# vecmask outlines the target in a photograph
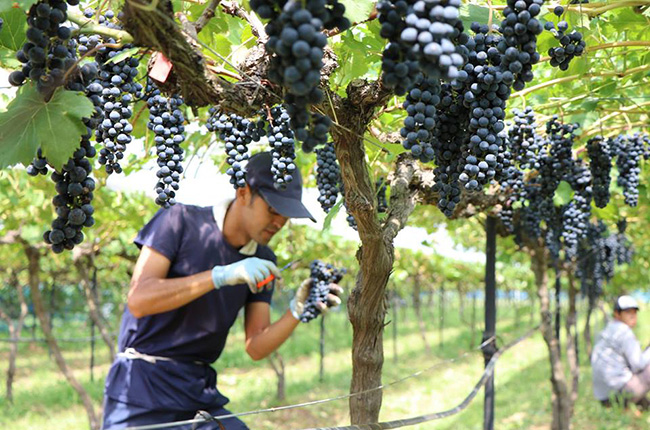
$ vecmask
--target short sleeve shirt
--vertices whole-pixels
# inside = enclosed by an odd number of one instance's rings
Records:
[[[273,289],[255,294],[251,293],[246,284],[239,284],[216,289],[177,309],[136,319],[126,307],[123,315],[118,343],[120,352],[129,347],[147,355],[168,357],[180,363],[213,363],[222,353],[229,332],[241,308],[247,303],[259,301],[270,303]],[[210,270],[216,265],[226,265],[249,257],[227,243],[214,218],[212,208],[178,204],[168,209],[161,209],[139,233],[134,242],[140,247],[147,246],[167,257],[171,263],[167,278],[183,277]],[[118,400],[149,406],[158,402],[153,399],[148,403],[141,393],[134,395],[131,371],[126,369],[114,372],[112,368],[107,381],[107,394]],[[127,360],[126,365],[139,367],[141,371],[153,378],[153,374],[170,365],[159,362],[153,366],[140,360]],[[268,247],[258,245],[254,256],[276,262],[276,257]],[[145,380],[140,385],[146,388],[154,382]],[[169,379],[169,372],[156,376]],[[119,358],[113,367],[120,363]],[[210,379],[210,375],[202,375]]]

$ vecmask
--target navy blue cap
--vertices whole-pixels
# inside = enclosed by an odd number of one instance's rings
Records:
[[[301,199],[302,195],[302,179],[298,168],[292,174],[293,180],[286,185],[286,189],[282,190],[277,189],[274,185],[273,175],[271,171],[272,163],[272,155],[268,152],[263,152],[251,156],[244,169],[246,173],[246,181],[252,190],[257,191],[273,209],[282,215],[289,218],[308,218],[315,222],[316,220],[302,203]]]

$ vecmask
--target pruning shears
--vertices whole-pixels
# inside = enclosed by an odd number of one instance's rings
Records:
[[[275,275],[271,273],[268,277],[261,281],[257,283],[257,288],[259,289],[263,287],[275,279]],[[294,264],[300,261],[302,259],[299,259],[291,261],[279,269],[280,273],[281,272],[290,267]]]

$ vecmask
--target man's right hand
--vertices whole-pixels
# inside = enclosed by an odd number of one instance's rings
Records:
[[[212,270],[212,278],[215,288],[218,289],[225,285],[247,284],[251,292],[255,294],[263,290],[263,288],[258,288],[257,284],[272,274],[277,278],[281,276],[279,270],[273,262],[255,257],[251,257],[225,266],[215,266]],[[267,288],[274,284],[268,283]]]

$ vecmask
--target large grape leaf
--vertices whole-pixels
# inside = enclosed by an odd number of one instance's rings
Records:
[[[83,93],[61,90],[57,90],[49,101],[45,102],[32,83],[23,86],[4,112],[0,112],[0,169],[19,163],[26,165],[31,162],[39,146],[50,164],[59,170],[79,146],[81,136],[86,133],[86,127],[81,118],[91,116],[94,110],[92,103]]]
[[[0,18],[4,21],[2,31],[0,31],[0,46],[5,47],[13,51],[20,49],[25,42],[26,38],[25,34],[27,25],[25,14],[21,9],[12,9],[5,12],[0,13]]]
[[[345,16],[349,19],[351,23],[358,22],[365,20],[368,18],[374,7],[376,2],[375,0],[341,0],[340,2],[346,7]]]
[[[13,8],[18,8],[22,9],[26,11],[34,4],[39,0],[0,0],[0,12],[4,12]]]

